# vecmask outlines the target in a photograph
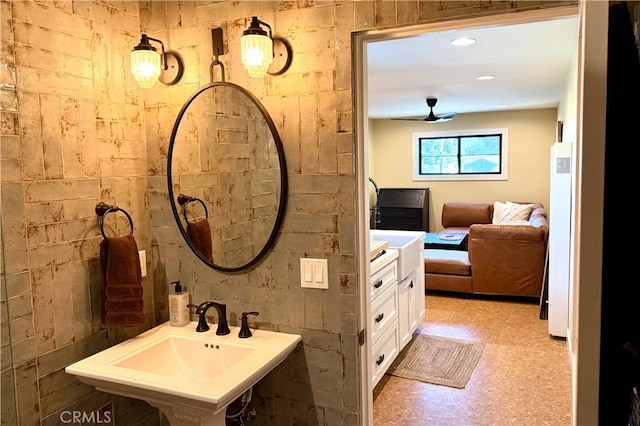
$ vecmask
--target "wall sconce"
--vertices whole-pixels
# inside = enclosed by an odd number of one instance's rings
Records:
[[[241,51],[242,61],[250,76],[253,77],[262,77],[266,74],[275,75],[279,75],[285,72],[289,68],[292,58],[292,51],[290,46],[284,38],[272,36],[272,31],[270,26],[253,15],[249,28],[243,32],[241,39]],[[263,25],[268,28],[268,33],[260,26]]]
[[[131,71],[135,79],[141,88],[153,88],[158,80],[167,85],[172,85],[178,82],[182,76],[183,72],[183,64],[181,59],[176,53],[170,52],[165,52],[163,41],[149,37],[145,34],[142,34],[139,44],[135,46],[130,55],[130,59]],[[156,48],[151,45],[150,40],[160,43],[163,53],[159,54]]]

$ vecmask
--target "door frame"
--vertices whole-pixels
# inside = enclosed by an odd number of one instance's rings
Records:
[[[608,2],[591,2],[581,0],[578,6],[554,7],[540,10],[512,13],[378,30],[370,30],[352,33],[352,77],[354,118],[357,231],[357,254],[359,281],[359,328],[365,330],[365,344],[360,347],[361,373],[360,387],[361,425],[373,425],[373,387],[371,381],[371,346],[369,324],[371,298],[368,279],[370,275],[369,252],[370,247],[369,230],[369,134],[367,102],[367,45],[374,42],[412,36],[430,32],[448,31],[467,28],[525,23],[548,20],[581,14],[581,40],[595,41],[596,37],[602,37],[602,30],[593,35],[585,36],[586,20],[595,27],[600,27],[606,21]],[[596,273],[601,264],[601,249],[589,250],[594,260],[599,258],[600,262],[580,262],[581,250],[581,227],[587,224],[582,217],[582,205],[602,206],[603,188],[590,195],[579,193],[586,189],[578,182],[575,223],[573,262],[576,287],[574,312],[577,330],[581,330],[588,326],[591,332],[590,336],[577,332],[573,344],[571,357],[572,379],[572,415],[574,425],[580,413],[586,413],[584,420],[597,417],[598,374],[586,372],[599,364],[599,346],[600,326],[599,315],[586,321],[579,322],[579,307],[588,312],[600,307],[599,281],[600,275],[591,276],[595,279],[581,286],[577,285],[582,266],[589,274]],[[583,133],[593,135],[594,154],[604,147],[604,125],[601,120],[594,121],[589,119],[606,105],[606,92],[603,100],[601,90],[593,96],[594,105],[583,108],[582,104],[587,98],[581,84],[589,83],[581,74],[602,59],[602,40],[589,55],[585,54],[584,44],[579,44],[580,58],[583,62],[586,58],[592,65],[579,65],[578,124],[578,148],[580,152]],[[602,227],[602,209],[592,209],[588,219],[588,234],[595,235]],[[577,354],[577,335],[587,340],[581,343],[590,354],[581,370],[586,374],[578,375],[578,368],[582,363]],[[604,164],[596,160],[588,167],[596,177],[603,176]],[[579,153],[576,169],[579,181],[581,174],[581,158]],[[605,34],[604,79],[606,83],[606,26]],[[589,12],[586,19],[582,17],[586,8]],[[585,394],[585,398],[578,398],[578,391]],[[601,133],[594,128],[602,123]],[[589,5],[585,3],[605,3],[600,5]],[[602,68],[595,69],[602,74]]]
[[[607,69],[609,1],[580,0],[579,13],[577,118],[577,138],[575,169],[576,176],[575,199],[573,206],[571,264],[570,279],[573,285],[572,315],[569,320],[572,379],[572,425],[595,426],[599,424],[601,310],[602,306],[602,278],[604,187],[604,159],[606,139]]]

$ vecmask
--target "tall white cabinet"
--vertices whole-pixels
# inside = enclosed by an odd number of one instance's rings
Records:
[[[569,324],[570,284],[571,209],[572,201],[572,156],[573,144],[566,142],[556,142],[551,148],[550,203],[549,207],[548,274],[548,322],[549,334],[556,337],[566,337]]]

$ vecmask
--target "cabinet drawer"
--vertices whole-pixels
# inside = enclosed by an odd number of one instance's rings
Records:
[[[397,286],[390,286],[379,296],[375,300],[372,304],[371,317],[370,323],[371,327],[371,340],[374,344],[377,340],[396,319],[398,316],[397,306],[398,307],[398,290]]]
[[[370,282],[371,288],[371,300],[373,301],[389,287],[396,282],[397,276],[397,261],[394,260],[393,262],[386,266],[378,272],[372,275]]]
[[[374,388],[395,359],[399,351],[399,341],[397,321],[396,319],[391,325],[382,335],[372,347],[372,382]]]

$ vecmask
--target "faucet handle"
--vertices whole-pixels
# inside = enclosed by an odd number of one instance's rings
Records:
[[[210,329],[208,324],[206,320],[206,309],[204,312],[202,309],[202,303],[201,305],[197,305],[189,303],[187,306],[189,308],[193,308],[195,309],[195,313],[199,316],[198,323],[196,330],[198,332],[204,332],[209,330]]]
[[[242,312],[241,321],[241,328],[238,337],[241,338],[248,338],[252,336],[252,333],[249,327],[248,322],[248,315],[254,315],[258,316],[260,314],[257,312],[254,311],[250,312]]]

